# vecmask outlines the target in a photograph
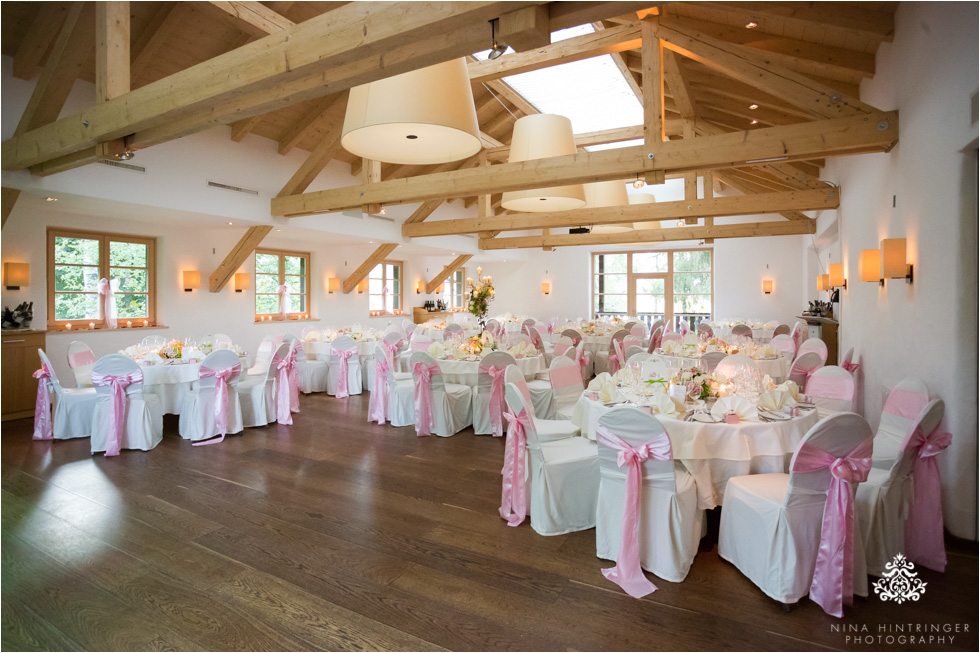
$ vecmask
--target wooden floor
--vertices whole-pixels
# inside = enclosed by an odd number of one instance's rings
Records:
[[[503,441],[465,431],[451,438],[417,438],[412,428],[382,427],[365,422],[368,395],[342,400],[316,394],[304,397],[294,425],[251,429],[216,446],[193,448],[176,434],[176,418],[167,417],[164,442],[151,452],[125,452],[117,458],[90,457],[87,441],[33,442],[29,419],[2,424],[2,643],[3,650],[299,650],[303,649],[490,650],[977,650],[978,570],[976,544],[955,547],[946,575],[920,570],[928,591],[917,603],[884,603],[876,597],[857,602],[839,621],[805,600],[788,615],[706,545],[683,584],[653,579],[661,589],[640,601],[628,597],[599,573],[611,564],[595,557],[594,530],[550,538],[536,535],[527,524],[511,529],[498,517]],[[932,644],[889,644],[884,638],[903,625],[964,624],[970,631],[930,633]]]

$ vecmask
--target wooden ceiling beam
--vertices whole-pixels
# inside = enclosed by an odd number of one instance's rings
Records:
[[[0,219],[0,230],[4,226],[18,198],[21,193],[21,189],[11,188],[3,186],[0,195]]]
[[[625,232],[601,234],[559,234],[502,238],[480,239],[481,250],[493,250],[527,248],[580,246],[585,245],[630,244],[695,240],[714,238],[735,238],[809,234],[815,233],[815,222],[811,220],[805,222],[798,221],[788,222],[763,222],[725,225],[676,227],[664,229],[651,229]]]
[[[139,36],[133,43],[131,50],[131,64],[132,88],[139,87],[138,81],[147,64],[157,55],[159,48],[171,38],[179,24],[181,1],[172,3],[162,3],[150,19]]]
[[[334,95],[324,97],[315,101],[301,119],[289,127],[278,142],[278,153],[283,156],[296,147],[311,134],[318,132],[332,131],[333,125],[337,122],[343,123],[349,94],[345,91]]]
[[[665,124],[663,58],[663,43],[656,35],[659,23],[659,17],[647,17],[641,21],[642,45],[642,81],[644,120],[644,148],[651,159],[657,155],[662,147],[666,137]],[[665,169],[650,167],[645,173],[645,182],[652,185],[665,183]]]
[[[239,142],[243,140],[245,136],[254,131],[262,121],[266,115],[261,114],[232,123],[231,128],[231,139],[235,142]]]
[[[316,212],[344,210],[367,203],[396,204],[432,199],[464,197],[485,193],[625,178],[654,169],[672,173],[681,173],[693,170],[736,167],[779,160],[811,159],[817,157],[888,151],[898,142],[898,112],[882,112],[871,115],[823,120],[794,125],[665,142],[652,160],[646,147],[638,146],[496,165],[478,170],[462,170],[272,199],[273,215],[297,216]]]
[[[263,36],[291,28],[295,23],[258,2],[251,1],[225,0],[211,0],[210,4],[236,19],[235,24],[242,29],[257,36]]]
[[[435,292],[439,285],[447,279],[456,271],[462,267],[465,263],[471,259],[473,255],[468,254],[458,256],[430,281],[426,284],[425,291],[428,294]]]
[[[334,158],[341,147],[342,122],[335,124],[332,129],[323,136],[316,147],[307,157],[301,165],[277,195],[277,198],[304,192],[315,179]]]
[[[350,294],[363,279],[367,277],[376,265],[384,261],[399,245],[393,243],[380,245],[343,283],[343,294]]]
[[[524,8],[501,15],[497,24],[496,34],[500,43],[506,43],[517,53],[534,48],[538,48],[550,44],[550,21],[548,5],[537,5]]]
[[[95,2],[96,26],[96,52],[95,81],[97,102],[105,102],[130,91],[130,14],[128,1]]]
[[[716,10],[722,9],[730,15],[743,17],[745,20],[771,17],[798,31],[825,29],[842,37],[853,37],[878,41],[892,41],[894,34],[894,11],[871,9],[867,3],[846,3],[836,3],[830,7],[820,4],[785,1],[777,2],[711,1],[713,2],[694,2],[690,4]]]
[[[755,215],[795,210],[799,211],[833,209],[839,206],[839,190],[832,187],[825,190],[803,190],[657,203],[540,213],[520,213],[471,219],[442,220],[413,224],[402,224],[402,235],[406,237],[426,237],[478,233],[482,231],[517,231],[540,228],[556,228],[663,220],[694,219],[707,217]]]
[[[12,70],[14,77],[26,80],[32,79],[36,73],[41,61],[58,33],[68,13],[69,3],[63,2],[45,2],[41,6],[19,44],[13,57]]]
[[[498,96],[508,101],[516,110],[524,115],[533,115],[541,112],[504,81],[499,79],[484,81],[485,86]]]
[[[213,293],[220,292],[232,277],[237,270],[252,253],[264,238],[274,228],[270,225],[251,226],[239,241],[209,277],[209,290]]]
[[[764,186],[757,185],[752,181],[748,181],[736,170],[714,171],[714,176],[720,181],[740,192],[747,195],[763,193],[769,192]],[[799,221],[814,222],[809,217],[799,211],[782,211],[778,214],[789,221]]]
[[[669,88],[676,107],[682,119],[692,121],[696,118],[695,105],[691,89],[679,64],[679,55],[665,48],[663,52],[663,72],[665,84]]]

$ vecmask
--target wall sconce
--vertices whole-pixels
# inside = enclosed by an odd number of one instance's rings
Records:
[[[328,293],[332,294],[336,292],[340,289],[340,281],[338,277],[328,277]]]
[[[764,279],[762,282],[762,289],[765,294],[771,294],[773,290],[773,280],[769,279]]]
[[[28,263],[17,263],[9,262],[3,264],[3,270],[4,284],[7,290],[18,290],[23,286],[29,286],[30,267]]]
[[[364,279],[357,284],[357,294],[363,294],[367,290],[368,286],[368,279]]]
[[[830,290],[830,274],[824,274],[817,277],[817,287],[819,291],[825,291]]]
[[[551,283],[549,282],[542,282],[541,287],[542,294],[549,295],[551,291]]]
[[[861,281],[866,282],[879,282],[881,278],[880,275],[880,250],[874,249],[860,250],[859,265],[859,276]]]
[[[200,288],[200,272],[195,270],[183,271],[182,275],[183,287],[185,292],[190,292],[194,289]]]
[[[250,288],[250,277],[248,273],[236,273],[234,276],[234,284],[235,292],[238,293]]]
[[[901,238],[885,239],[880,241],[880,284],[884,285],[884,279],[905,278],[907,283],[911,284],[913,279],[913,266],[907,263],[906,252],[906,239]]]
[[[423,289],[423,283],[421,280],[416,282],[416,292],[417,294],[421,294]]]
[[[843,263],[837,264],[829,264],[828,270],[829,274],[829,284],[831,288],[838,288],[842,287],[846,289],[847,285],[847,282],[844,276]]]

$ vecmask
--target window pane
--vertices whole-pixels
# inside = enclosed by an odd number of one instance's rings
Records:
[[[389,279],[399,279],[402,277],[400,276],[401,266],[399,265],[390,265],[389,268],[388,275]]]
[[[383,299],[381,295],[371,295],[369,298],[369,310],[374,311],[379,311],[384,309]]]
[[[626,313],[628,305],[626,295],[597,295],[597,301],[596,312],[605,312]]]
[[[388,286],[391,290],[392,294],[397,296],[401,294],[401,290],[400,281],[389,281]]]
[[[96,265],[100,263],[100,240],[63,237],[55,237],[55,263],[66,263]]]
[[[83,291],[96,292],[99,279],[99,271],[97,267],[68,266],[55,265],[55,288],[56,292],[68,291],[69,292],[79,292]]]
[[[279,275],[279,259],[278,255],[258,253],[256,255],[256,273],[258,274],[265,273]]]
[[[110,268],[110,278],[119,280],[119,292],[133,292],[144,293],[148,292],[148,271],[143,269]]]
[[[401,307],[401,299],[399,295],[395,294],[392,299],[392,308],[396,310],[400,309]]]
[[[379,264],[373,268],[369,275],[369,278],[374,279],[383,279],[383,264]]]
[[[699,251],[688,251],[674,252],[674,272],[693,271],[710,271],[710,265],[711,255],[710,251],[704,250]]]
[[[677,294],[698,293],[702,294],[711,292],[711,273],[686,273],[684,274],[675,274],[673,292]]]
[[[144,318],[148,317],[148,296],[141,294],[116,294],[117,310],[117,315],[119,319],[134,318]]]
[[[664,313],[666,302],[663,295],[638,295],[636,298],[636,307],[638,313]]]
[[[55,320],[76,320],[87,319],[89,320],[98,319],[98,295],[94,294],[55,294]]]
[[[305,313],[306,296],[302,294],[295,294],[289,296],[289,305],[288,312],[293,313]]]
[[[290,275],[302,275],[306,273],[306,261],[305,257],[285,256],[285,274]]]
[[[109,242],[110,266],[129,267],[147,267],[147,245],[139,243],[135,243],[116,241]]]
[[[663,295],[665,292],[665,279],[636,279],[636,291],[638,295],[643,294],[658,294]]]
[[[668,253],[664,252],[639,252],[632,255],[633,273],[643,273],[668,272]]]
[[[674,313],[710,313],[710,296],[706,295],[674,295]]]
[[[285,278],[285,282],[289,288],[291,293],[306,293],[306,276],[293,276],[287,275]]]
[[[278,296],[270,295],[256,295],[256,314],[267,314],[278,313]]]
[[[383,291],[384,286],[384,282],[380,279],[375,279],[373,278],[369,280],[369,294],[375,294],[380,295]]]
[[[278,275],[274,276],[263,274],[256,274],[256,293],[276,293],[279,285],[278,280]]]
[[[627,275],[623,274],[605,274],[603,275],[595,275],[594,280],[594,291],[597,293],[627,293]]]
[[[595,273],[627,273],[627,266],[626,262],[627,258],[627,254],[601,254],[596,256],[596,260]]]

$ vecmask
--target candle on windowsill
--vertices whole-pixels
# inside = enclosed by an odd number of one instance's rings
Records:
[[[71,323],[66,323],[65,327],[66,329],[66,330],[70,331],[72,327]]]
[[[143,322],[143,326],[146,327],[148,326],[148,320],[144,320]]]
[[[89,325],[89,330],[94,330],[95,328],[94,322],[90,322]]]
[[[131,328],[132,326],[132,321],[127,321],[126,324],[127,328]]]

